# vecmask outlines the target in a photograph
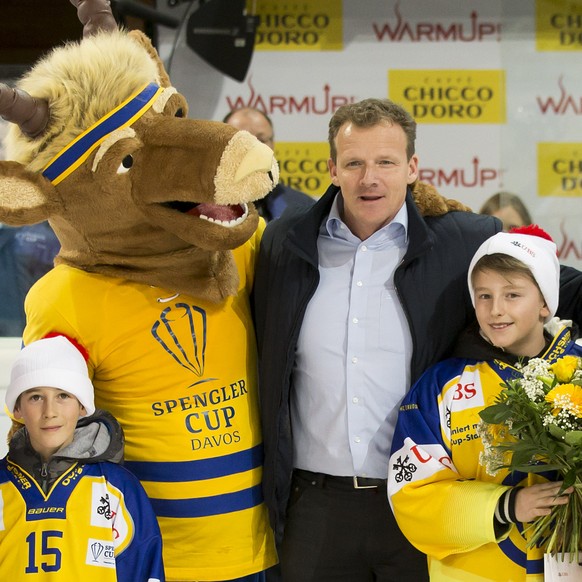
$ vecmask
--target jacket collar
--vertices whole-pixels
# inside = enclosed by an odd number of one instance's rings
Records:
[[[336,196],[339,192],[340,188],[332,184],[328,188],[324,195],[306,212],[298,218],[288,232],[284,245],[315,267],[318,268],[317,245],[317,241],[321,224],[329,214],[331,207]]]
[[[321,198],[309,210],[297,219],[289,230],[284,245],[315,267],[318,267],[317,242],[320,227],[328,215],[334,200],[340,191],[339,187],[332,184]],[[409,245],[404,259],[406,263],[420,254],[432,245],[432,238],[429,230],[414,201],[411,189],[408,186],[405,202],[408,214],[408,229]]]
[[[405,202],[408,214],[408,248],[404,258],[404,263],[408,262],[421,254],[426,250],[432,246],[433,242],[431,233],[427,226],[425,219],[419,211],[414,201],[412,192],[410,186],[407,190]]]

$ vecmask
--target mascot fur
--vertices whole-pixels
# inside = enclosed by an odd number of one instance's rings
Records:
[[[261,490],[262,445],[257,402],[256,351],[249,306],[255,256],[263,229],[252,201],[264,197],[278,180],[278,169],[271,150],[248,133],[221,123],[187,119],[187,103],[172,85],[154,48],[144,34],[118,30],[106,0],[69,0],[77,7],[85,38],[54,50],[32,68],[15,89],[0,85],[0,115],[14,124],[5,142],[10,161],[0,162],[0,221],[17,226],[48,220],[62,244],[55,268],[35,285],[26,299],[27,324],[23,339],[25,344],[55,332],[71,337],[87,349],[97,406],[113,413],[124,428],[126,439],[126,466],[140,478],[151,500],[162,530],[167,580],[230,580],[267,569],[277,561]],[[423,213],[434,216],[463,206],[442,198],[429,186],[416,184],[416,202]]]

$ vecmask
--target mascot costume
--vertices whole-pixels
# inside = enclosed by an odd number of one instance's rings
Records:
[[[248,133],[217,122],[186,119],[187,103],[172,85],[157,54],[145,34],[118,30],[107,0],[71,0],[84,26],[84,40],[57,48],[37,63],[15,88],[0,86],[0,116],[14,123],[6,140],[8,160],[0,163],[0,221],[17,226],[49,220],[62,245],[53,270],[38,282],[26,299],[27,323],[23,338],[25,345],[50,333],[64,334],[87,348],[97,407],[111,411],[121,423],[126,435],[126,465],[142,481],[158,517],[163,537],[167,580],[231,580],[265,570],[277,561],[261,490],[262,444],[258,413],[255,340],[248,300],[262,227],[252,201],[264,197],[278,181],[278,169],[272,150]]]
[[[261,489],[263,453],[257,399],[257,360],[249,297],[262,228],[252,201],[264,198],[278,181],[278,169],[271,150],[250,134],[222,123],[187,119],[187,103],[171,84],[158,55],[145,34],[118,30],[107,0],[71,0],[84,26],[84,40],[58,48],[37,63],[14,89],[0,85],[0,116],[14,124],[5,140],[9,161],[0,162],[0,221],[16,226],[48,221],[62,243],[55,268],[36,283],[26,298],[27,323],[23,338],[25,344],[54,333],[67,336],[87,349],[97,407],[110,411],[120,421],[126,436],[126,466],[138,476],[151,500],[162,530],[166,576],[169,581],[225,581],[261,572],[276,563],[276,552]],[[414,188],[415,201],[425,216],[466,208],[439,195],[432,187],[418,183]]]

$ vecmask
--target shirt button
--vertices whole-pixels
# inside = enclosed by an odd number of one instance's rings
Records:
[[[353,318],[353,320],[352,320],[354,324],[357,324],[359,322],[358,318]]]
[[[363,245],[362,244],[361,251],[364,252],[368,250],[367,246]]]
[[[354,441],[357,443],[360,443],[361,442],[361,438],[359,436],[355,436],[357,437],[354,437]]]
[[[362,287],[363,283],[362,281],[357,281],[356,285],[359,287]]]
[[[352,357],[352,363],[356,364],[358,362],[358,358],[356,357]]]
[[[359,398],[357,397],[353,397],[352,400],[353,403],[356,404],[359,402]]]

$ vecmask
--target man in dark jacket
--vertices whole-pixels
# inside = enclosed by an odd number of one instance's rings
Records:
[[[416,124],[406,111],[388,100],[368,99],[339,108],[330,121],[330,172],[333,184],[322,198],[307,212],[285,216],[268,226],[262,242],[255,283],[254,305],[260,354],[260,382],[265,454],[263,489],[278,540],[284,582],[428,580],[426,561],[402,536],[391,514],[386,495],[387,462],[399,403],[410,386],[426,368],[447,356],[459,332],[475,318],[466,286],[466,274],[471,257],[482,242],[501,229],[501,223],[490,217],[473,214],[456,202],[444,199],[431,187],[417,182],[418,162],[414,147]],[[561,316],[581,321],[582,274],[570,269],[562,273]]]

